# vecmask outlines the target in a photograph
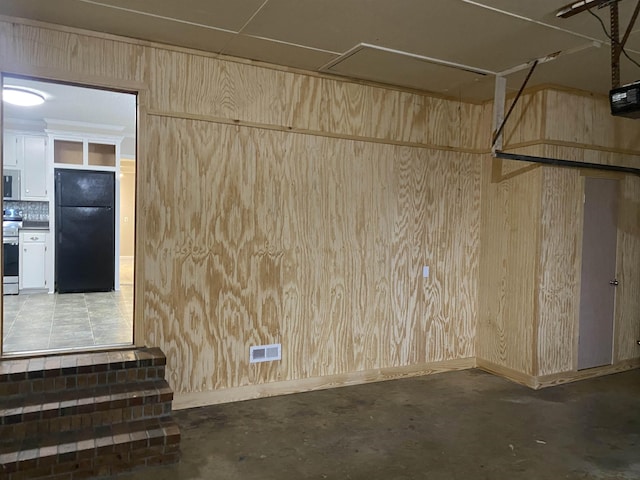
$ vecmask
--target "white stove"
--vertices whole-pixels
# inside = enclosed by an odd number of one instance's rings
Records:
[[[3,294],[8,295],[14,295],[19,293],[19,231],[22,227],[23,223],[23,217],[13,212],[7,213],[6,211],[3,215],[3,261],[4,265],[3,286]]]

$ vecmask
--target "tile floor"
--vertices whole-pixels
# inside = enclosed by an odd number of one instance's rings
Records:
[[[121,285],[121,291],[69,294],[52,294],[12,295],[4,296],[3,353],[27,352],[47,350],[66,350],[99,346],[119,345],[132,343],[133,331],[133,285]]]

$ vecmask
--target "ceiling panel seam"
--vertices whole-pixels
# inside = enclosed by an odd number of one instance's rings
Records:
[[[493,71],[476,67],[425,56],[403,51],[366,43],[360,43],[347,51],[338,58],[332,60],[320,68],[319,71],[325,71],[330,72],[330,69],[352,56],[362,49],[367,48],[395,54],[434,64],[445,66],[483,75],[495,75],[498,73]]]
[[[260,7],[256,9],[256,10],[243,25],[239,30],[238,33],[242,33],[244,30],[260,12],[267,4],[270,0],[265,0]]]
[[[565,33],[581,38],[602,43],[602,40],[559,27],[511,12],[493,7],[471,0],[460,0],[463,2],[471,5],[498,13],[532,23],[548,28]]]
[[[213,26],[190,21],[165,16],[142,11],[103,3],[93,0],[77,0],[83,3],[90,4],[110,9],[118,10],[150,17],[173,22],[202,28],[221,32],[234,34],[239,33],[235,31]]]

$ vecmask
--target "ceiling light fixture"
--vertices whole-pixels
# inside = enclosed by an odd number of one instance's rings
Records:
[[[45,100],[44,96],[39,93],[20,87],[6,86],[3,87],[2,96],[3,101],[13,105],[22,106],[36,106],[42,104]]]
[[[595,7],[602,8],[614,2],[616,2],[619,0],[579,0],[571,3],[559,9],[556,14],[556,17],[564,18],[568,18],[574,15]]]

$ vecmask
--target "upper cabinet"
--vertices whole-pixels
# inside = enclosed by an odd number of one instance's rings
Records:
[[[18,136],[14,133],[5,131],[3,141],[3,165],[6,167],[16,168],[18,165]]]
[[[24,152],[22,168],[21,199],[26,200],[45,201],[48,197],[47,184],[46,138],[38,136],[24,136],[23,141],[23,150]]]
[[[59,165],[78,166],[82,166],[89,169],[104,168],[112,169],[118,167],[118,147],[121,139],[114,139],[113,143],[108,141],[94,141],[90,139],[74,140],[63,138],[53,138],[53,149],[54,163]]]
[[[3,142],[3,167],[21,170],[21,183],[20,200],[43,201],[47,200],[47,140],[45,136],[25,134],[5,131]]]

